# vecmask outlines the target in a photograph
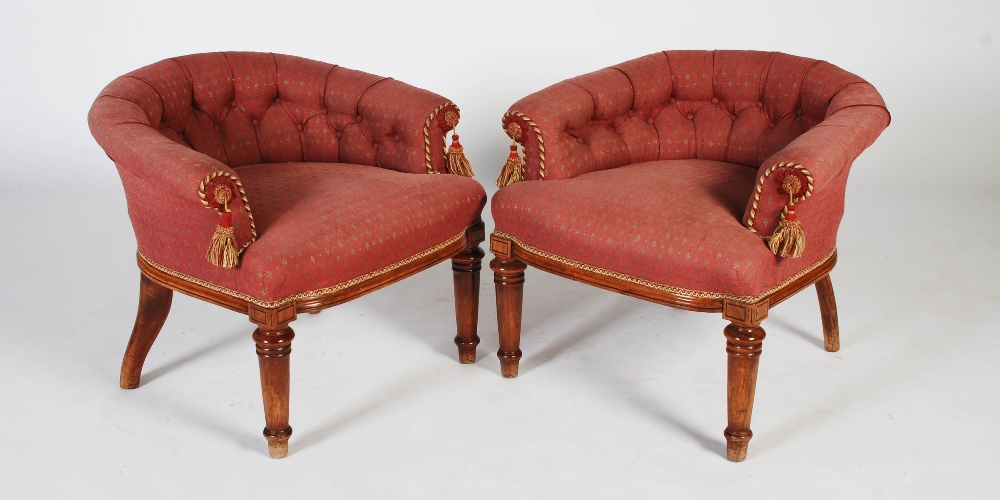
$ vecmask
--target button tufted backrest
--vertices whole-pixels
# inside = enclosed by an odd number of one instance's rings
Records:
[[[115,80],[100,95],[132,101],[141,108],[147,124],[166,137],[232,167],[262,163],[297,162],[338,162],[377,166],[408,172],[444,171],[443,107],[455,108],[441,96],[389,79],[313,60],[271,53],[230,52],[198,54],[168,59],[136,70]],[[94,135],[100,135],[104,129],[98,126]]]
[[[558,83],[516,102],[504,118],[504,128],[515,122],[525,132],[520,140],[525,149],[526,179],[558,179],[644,161],[675,159],[711,159],[758,168],[766,159],[835,112],[856,105],[886,106],[873,87],[857,76],[826,62],[774,52],[740,51],[671,51],[656,53]]]

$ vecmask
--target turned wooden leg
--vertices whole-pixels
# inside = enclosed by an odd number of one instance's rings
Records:
[[[759,359],[765,332],[759,325],[768,315],[770,302],[766,299],[752,304],[733,301],[726,299],[723,304],[723,318],[731,322],[723,329],[727,340],[726,349],[728,355],[727,372],[727,395],[728,425],[724,432],[727,443],[727,458],[738,463],[746,458],[748,444],[753,435],[750,429]]]
[[[289,425],[290,359],[291,345],[295,332],[287,325],[296,318],[294,305],[289,305],[277,310],[258,309],[252,304],[250,310],[250,319],[259,326],[253,333],[259,365],[266,424],[263,433],[268,442],[268,451],[272,458],[284,458],[288,452],[288,441],[293,429]]]
[[[738,462],[746,458],[748,443],[752,436],[750,425],[753,406],[759,359],[765,334],[764,330],[758,326],[745,326],[732,323],[725,328],[724,333],[727,339],[728,369],[727,397],[728,405],[728,425],[724,432],[727,442],[727,456],[730,460]]]
[[[457,327],[457,334],[453,340],[458,347],[459,361],[466,364],[476,362],[476,347],[481,341],[477,334],[481,261],[486,253],[477,244],[452,258]]]
[[[126,389],[133,389],[139,386],[141,373],[144,362],[168,315],[171,307],[173,291],[154,282],[141,273],[140,278],[140,295],[137,315],[132,333],[125,352],[120,374],[120,387]]]
[[[824,335],[824,347],[826,351],[831,352],[839,351],[840,345],[838,316],[836,302],[832,284],[829,274],[815,284],[818,297],[822,319]]]
[[[519,346],[521,323],[525,264],[517,260],[497,256],[492,260],[490,265],[494,272],[494,278],[496,290],[497,311],[500,347],[497,354],[501,364],[501,372],[503,377],[512,378],[518,375],[518,364],[522,354]]]

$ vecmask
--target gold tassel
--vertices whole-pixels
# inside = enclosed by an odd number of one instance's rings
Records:
[[[234,230],[232,226],[232,214],[228,207],[228,203],[231,197],[231,191],[227,186],[217,185],[214,193],[215,199],[223,208],[220,224],[215,229],[206,257],[211,264],[225,268],[234,268],[238,264],[239,256],[235,239]]]
[[[773,235],[769,238],[768,243],[769,247],[774,254],[780,257],[787,257],[798,258],[803,254],[805,247],[805,236],[801,224],[795,217],[794,211],[790,211],[788,216],[782,217]]]
[[[459,142],[459,136],[455,133],[452,137],[452,142],[447,151],[447,169],[449,173],[472,178],[475,175],[470,163],[464,153],[464,149]]]
[[[519,125],[515,123],[509,123],[507,133],[512,137],[512,144],[510,147],[510,153],[504,165],[496,182],[497,188],[502,188],[523,180],[525,165],[525,161],[519,156],[518,151],[517,140],[521,135],[521,130]]]
[[[524,160],[519,157],[517,150],[517,145],[515,144],[510,147],[511,151],[505,164],[503,167],[496,183],[499,189],[523,180],[523,176],[525,164]]]
[[[208,261],[214,265],[223,267],[224,268],[234,268],[238,262],[238,257],[233,228],[218,225],[213,235],[207,255]]]
[[[786,175],[783,181],[781,190],[789,194],[790,199],[775,231],[768,239],[768,246],[774,254],[780,257],[789,257],[796,258],[801,257],[805,249],[805,237],[803,229],[795,214],[794,196],[802,187],[800,179],[793,175]]]
[[[459,141],[459,137],[457,133],[458,114],[450,110],[445,113],[445,122],[448,127],[454,131],[452,138],[452,144],[448,147],[446,157],[446,168],[449,173],[472,178],[475,175],[470,163],[464,153],[464,149]]]

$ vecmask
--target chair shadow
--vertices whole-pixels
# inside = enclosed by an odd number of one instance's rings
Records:
[[[562,336],[551,342],[544,345],[541,349],[526,354],[518,372],[522,374],[528,373],[534,369],[548,363],[558,355],[567,351],[590,335],[610,326],[623,317],[632,314],[645,305],[642,301],[628,297],[619,297],[611,306],[598,313],[596,317],[585,323],[584,327]],[[559,318],[554,315],[549,314],[545,322],[554,321]],[[565,313],[557,316],[566,317]],[[532,325],[536,328],[540,325]]]
[[[824,341],[822,337],[818,338],[803,330],[783,319],[772,316],[768,318],[763,326],[766,328],[768,323],[775,325],[793,333],[798,336],[821,349],[825,349],[824,345]]]
[[[340,412],[298,436],[290,442],[291,451],[297,452],[324,440],[333,434],[374,411],[385,404],[397,399],[421,383],[426,377],[413,374],[391,388],[376,391],[372,397],[359,404],[355,404],[347,413]]]
[[[190,352],[182,356],[152,370],[145,372],[141,375],[141,385],[144,386],[154,381],[168,372],[202,357],[219,350],[241,340],[248,340],[248,336],[244,331],[227,336],[221,338],[206,346]]]
[[[652,404],[643,396],[633,391],[627,394],[628,403],[660,422],[664,422],[688,435],[698,444],[705,449],[727,459],[727,445],[725,439],[715,439],[698,430],[692,425],[664,407]]]
[[[658,398],[652,398],[640,391],[636,391],[636,386],[623,384],[618,386],[617,398],[623,403],[658,422],[664,423],[682,432],[703,448],[724,458],[727,458],[727,445],[725,440],[721,438],[721,431],[719,432],[720,438],[715,438],[697,429],[693,423],[679,416],[676,411],[670,409],[677,406],[658,402]],[[602,376],[626,380],[630,375],[620,373],[621,365],[603,365]],[[691,314],[689,312],[673,309],[667,310],[677,314]],[[643,303],[634,303],[637,310]],[[672,350],[667,345],[666,350]]]
[[[236,443],[243,449],[254,453],[267,455],[267,445],[265,440],[260,439],[260,433],[250,433],[242,432],[240,425],[226,425],[218,416],[202,410],[200,404],[194,404],[189,398],[177,399],[172,399],[166,394],[160,394],[159,397],[146,401],[155,408],[151,411],[158,419],[163,415],[183,416],[184,421],[195,423],[213,434],[226,437],[229,442]],[[178,410],[183,408],[183,412]]]
[[[605,329],[613,324],[622,317],[634,314],[647,304],[641,300],[622,296],[586,323],[585,327],[562,337],[546,345],[540,350],[525,357],[521,365],[521,374],[528,372],[549,362],[561,353],[567,351],[590,335]],[[679,430],[690,437],[703,448],[726,458],[726,441],[713,438],[700,431],[686,421],[664,407],[654,405],[648,402],[649,398],[626,388],[623,392],[624,400],[644,413]]]

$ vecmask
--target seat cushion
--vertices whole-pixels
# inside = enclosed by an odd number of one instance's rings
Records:
[[[819,238],[809,243],[802,259],[779,258],[772,254],[763,240],[740,223],[756,179],[757,169],[716,161],[691,159],[648,162],[580,175],[571,179],[521,182],[501,189],[492,199],[492,210],[498,234],[509,236],[527,250],[574,265],[668,291],[706,297],[754,300],[831,255],[833,238]]]
[[[243,252],[239,267],[228,269],[212,266],[203,258],[185,274],[257,302],[275,303],[318,291],[326,292],[420,254],[456,241],[470,224],[479,219],[486,200],[485,190],[477,181],[461,176],[404,173],[367,166],[337,163],[274,163],[243,166],[235,169],[245,188],[259,238]]]

